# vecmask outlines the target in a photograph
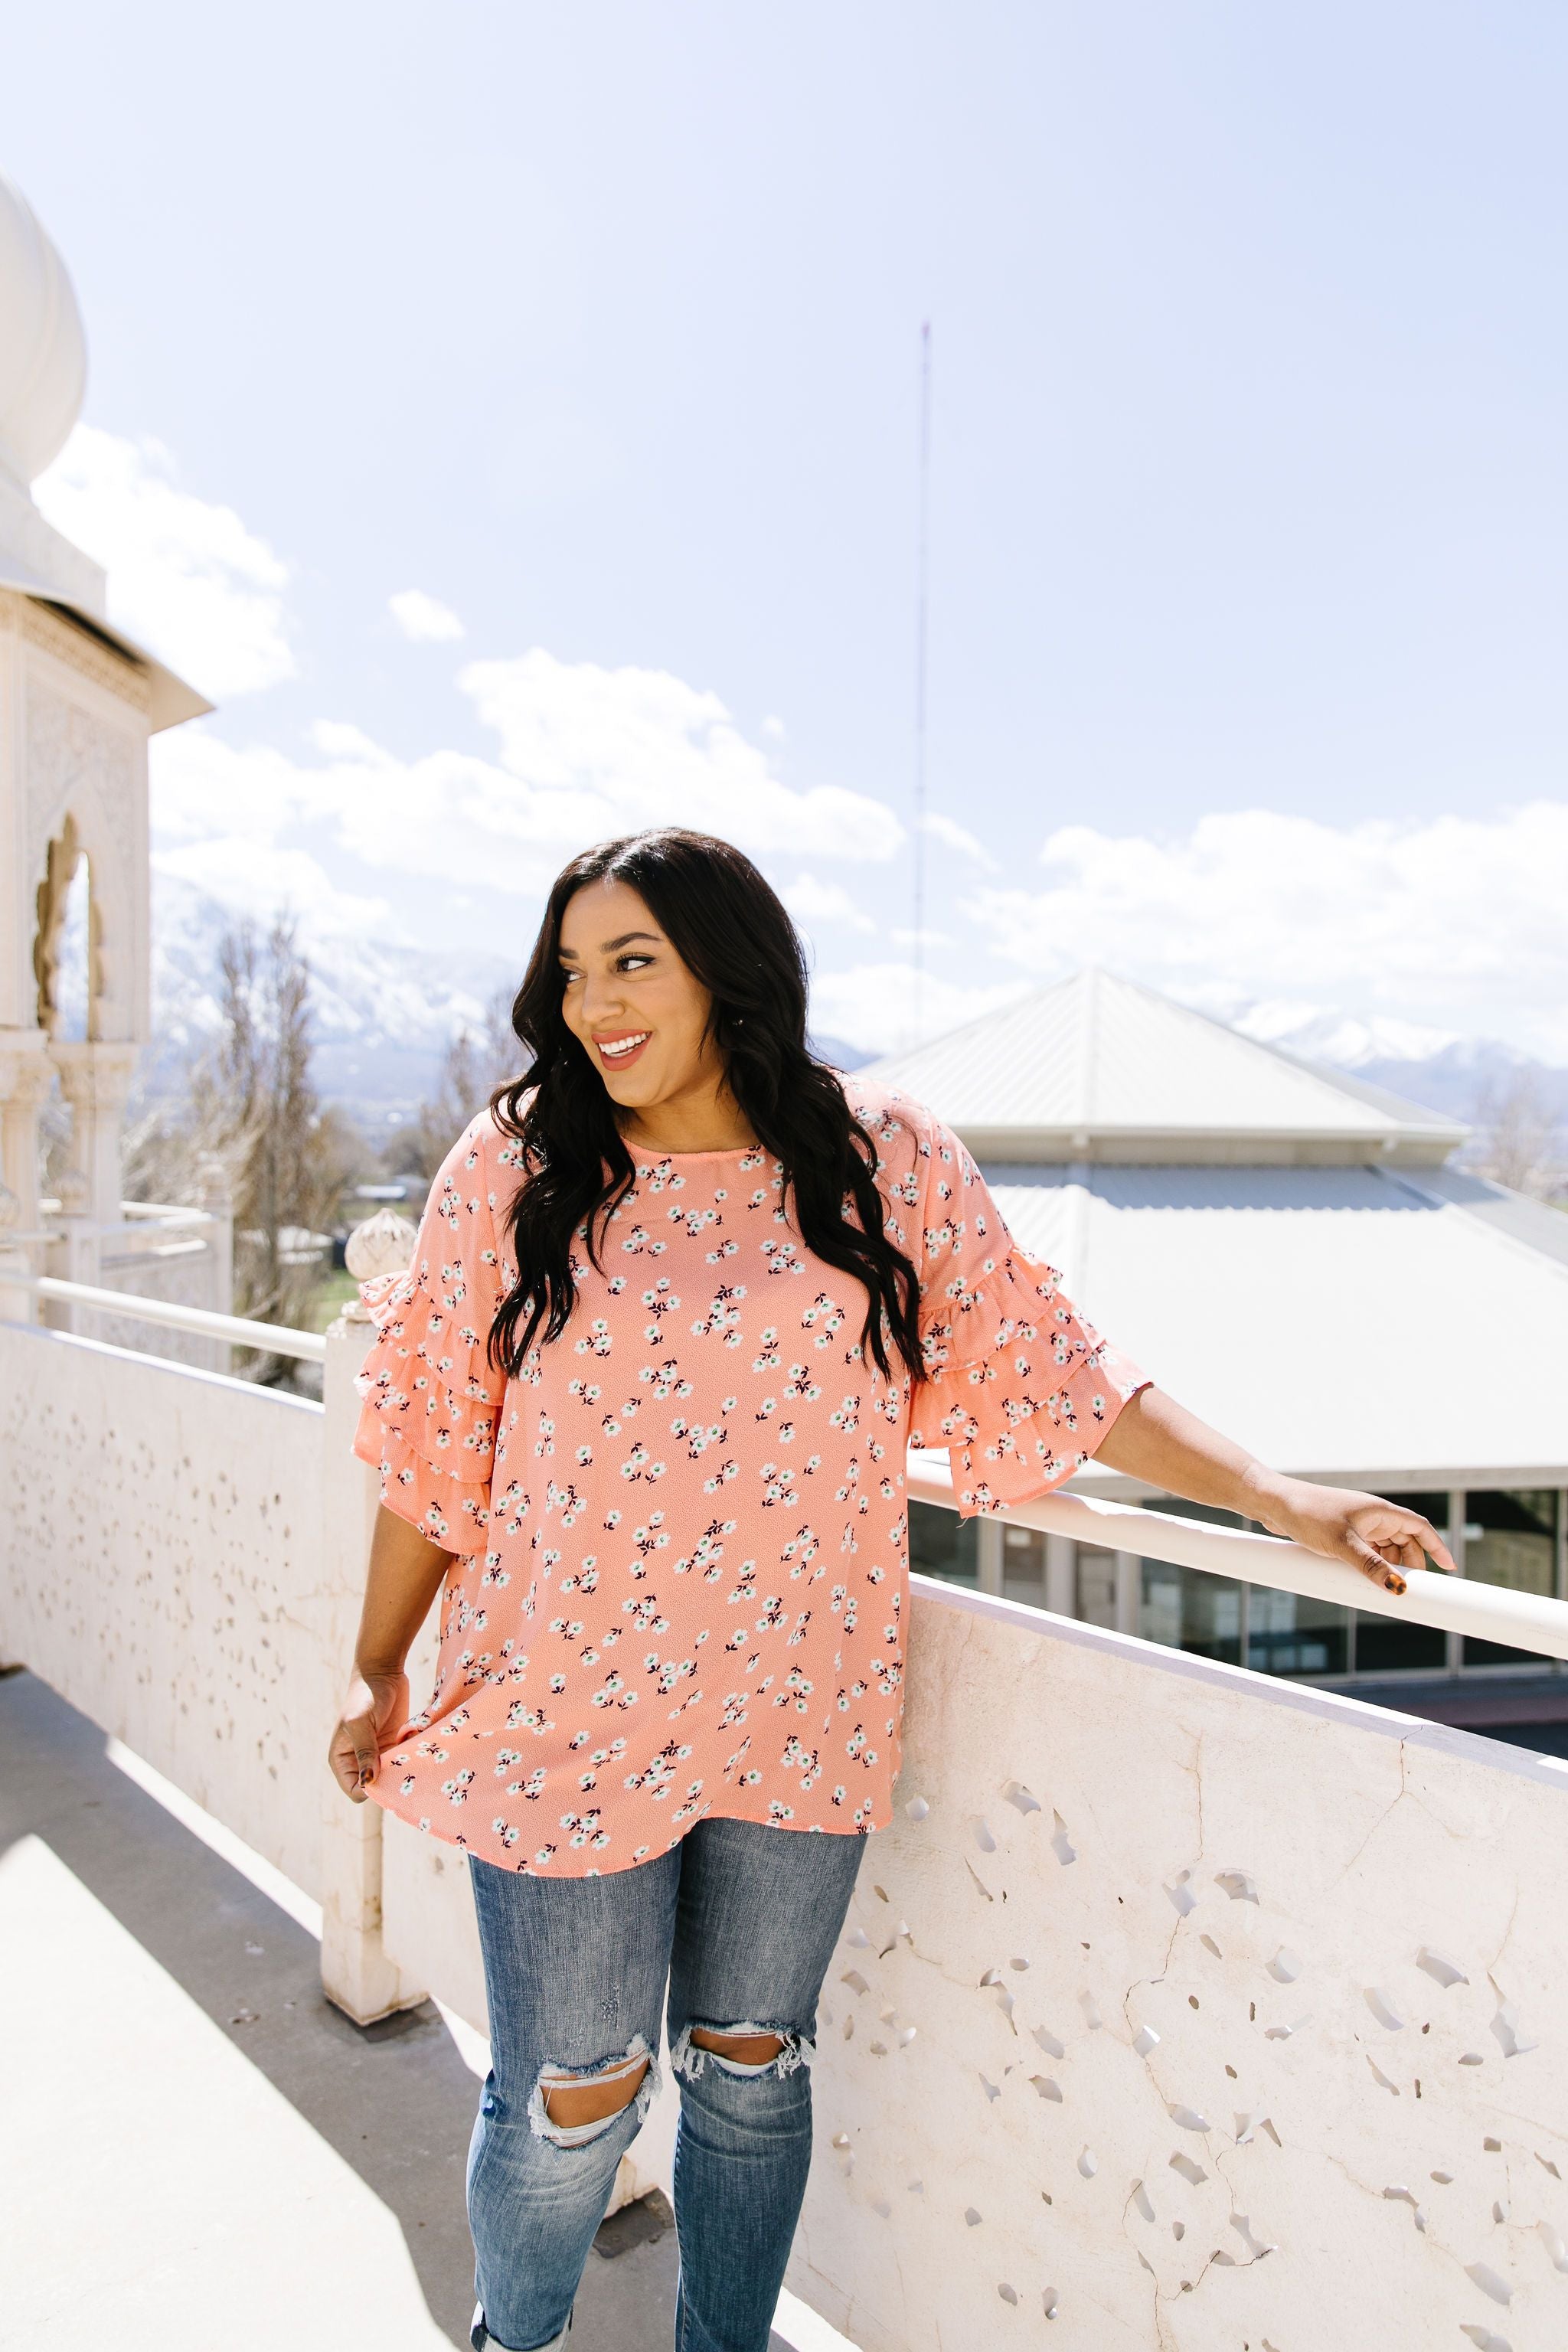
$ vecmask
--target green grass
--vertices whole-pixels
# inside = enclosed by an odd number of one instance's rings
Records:
[[[306,1328],[321,1333],[342,1309],[358,1297],[358,1282],[344,1269],[331,1269],[318,1284],[312,1296]]]

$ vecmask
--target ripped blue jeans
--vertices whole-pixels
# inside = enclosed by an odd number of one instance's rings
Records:
[[[618,2166],[658,2088],[660,2018],[668,1984],[668,2048],[681,2101],[674,2167],[679,2267],[674,2352],[764,2352],[805,2189],[812,2141],[810,2076],[819,1990],[847,1911],[866,1840],[858,1834],[805,1832],[722,1818],[700,1822],[665,1856],[595,1878],[545,1880],[469,1859],[489,2003],[492,2061],[470,2147],[468,2182],[479,2301],[472,2343],[503,2352],[530,2352],[559,2343]],[[647,2063],[630,2102],[604,2120],[574,2125],[552,2120],[551,2090],[597,2077],[627,2083]],[[700,2029],[720,2035],[768,2035],[781,2046],[763,2064],[743,2064],[690,2039]]]

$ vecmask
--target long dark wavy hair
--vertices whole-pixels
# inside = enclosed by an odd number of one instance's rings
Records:
[[[785,1200],[801,1239],[816,1257],[863,1284],[868,1301],[859,1343],[889,1380],[889,1335],[913,1381],[925,1377],[917,1327],[919,1287],[915,1266],[885,1234],[886,1206],[873,1181],[877,1150],[832,1069],[811,1053],[806,1043],[807,972],[802,945],[784,907],[754,865],[731,844],[700,833],[668,826],[603,843],[573,859],[558,876],[510,1017],[531,1066],[491,1097],[498,1127],[523,1145],[524,1173],[508,1215],[518,1282],[500,1306],[489,1340],[492,1362],[515,1376],[537,1339],[549,1343],[563,1333],[574,1305],[574,1245],[581,1240],[596,1268],[607,1218],[635,1182],[634,1163],[604,1081],[563,1019],[560,940],[565,908],[578,889],[608,877],[636,889],[690,971],[712,997],[709,1029],[722,1055],[730,1091],[761,1147],[783,1165]]]

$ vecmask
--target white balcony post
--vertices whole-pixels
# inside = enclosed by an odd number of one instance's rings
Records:
[[[228,1169],[221,1155],[208,1151],[198,1158],[195,1199],[207,1221],[201,1230],[205,1247],[204,1268],[206,1307],[214,1313],[227,1316],[234,1313],[233,1252],[233,1204]],[[202,1358],[209,1369],[226,1374],[233,1371],[233,1349],[220,1339],[209,1344]]]
[[[1450,1551],[1462,1576],[1467,1573],[1466,1552],[1467,1502],[1465,1489],[1448,1489],[1448,1524],[1446,1533]],[[1450,1675],[1457,1675],[1462,1670],[1464,1636],[1450,1628],[1446,1638],[1446,1668]]]
[[[206,1305],[214,1313],[233,1314],[233,1202],[228,1170],[220,1154],[205,1152],[198,1160],[196,1202],[212,1221],[205,1230],[208,1279]]]
[[[60,1214],[48,1241],[47,1269],[56,1279],[90,1288],[99,1286],[100,1249],[99,1227],[91,1213],[88,1182],[82,1172],[73,1165],[58,1180]],[[73,1303],[56,1299],[45,1308],[44,1319],[55,1328],[76,1332],[93,1328],[82,1321]]]
[[[1045,1607],[1051,1613],[1066,1617],[1076,1615],[1076,1544],[1070,1537],[1048,1534],[1045,1537],[1046,1553]]]
[[[1120,1549],[1115,1552],[1115,1612],[1117,1632],[1137,1635],[1140,1624],[1142,1594],[1142,1556]]]
[[[322,1983],[329,1999],[361,2024],[421,2001],[426,1989],[409,1980],[386,1956],[382,1933],[382,1813],[373,1802],[355,1805],[342,1793],[325,1767],[325,1743],[351,1670],[376,1500],[374,1475],[350,1450],[361,1403],[353,1383],[373,1333],[364,1310],[357,1305],[347,1309],[327,1330],[323,1384],[325,1463],[320,1620],[328,1712],[322,1726],[321,1813]],[[391,1255],[391,1266],[407,1263],[415,1234],[403,1220],[372,1220],[404,1231],[383,1237],[380,1255]],[[363,1277],[383,1267],[367,1264],[361,1230],[351,1239],[351,1270]]]
[[[1003,1530],[999,1521],[982,1517],[977,1527],[976,1559],[977,1590],[990,1594],[1000,1595],[1004,1590],[1004,1560]]]

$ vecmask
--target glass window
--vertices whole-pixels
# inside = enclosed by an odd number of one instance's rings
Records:
[[[1274,1589],[1254,1586],[1249,1593],[1247,1662],[1253,1671],[1286,1676],[1339,1675],[1348,1671],[1351,1612],[1340,1605]]]
[[[1555,1591],[1557,1516],[1560,1501],[1559,1489],[1471,1490],[1466,1496],[1464,1568],[1467,1578],[1550,1597]],[[1527,1664],[1550,1662],[1536,1654],[1489,1642],[1467,1638],[1463,1644],[1464,1664]]]
[[[1445,1632],[1404,1618],[1360,1612],[1355,1612],[1354,1669],[1358,1675],[1412,1672],[1440,1673],[1446,1669],[1447,1650]],[[1388,1496],[1427,1518],[1439,1533],[1448,1536],[1449,1501],[1447,1492],[1408,1492]]]
[[[1139,1629],[1142,1638],[1232,1664],[1240,1663],[1242,1587],[1228,1580],[1170,1563],[1142,1559]]]
[[[1004,1597],[1043,1608],[1046,1604],[1046,1537],[1037,1530],[1004,1523],[1002,1529]]]
[[[1139,1632],[1142,1638],[1232,1664],[1241,1663],[1242,1586],[1232,1580],[1146,1558],[1141,1563]],[[1160,1513],[1232,1527],[1244,1525],[1237,1515],[1177,1497],[1152,1495],[1145,1507]]]
[[[914,1571],[972,1586],[977,1585],[977,1550],[980,1522],[977,1517],[962,1521],[955,1511],[911,1500],[910,1507],[909,1565]]]

